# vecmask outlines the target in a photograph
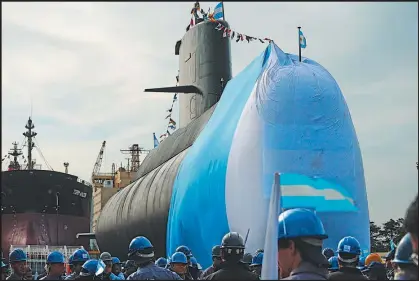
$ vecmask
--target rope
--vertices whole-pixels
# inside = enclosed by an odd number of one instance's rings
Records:
[[[35,148],[36,148],[38,152],[41,156],[49,169],[53,171],[55,170],[50,166],[48,162],[44,156],[39,145],[39,143],[37,139],[35,141],[35,138],[33,138],[35,145],[36,143]]]

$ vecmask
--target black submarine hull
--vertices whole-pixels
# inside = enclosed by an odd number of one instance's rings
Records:
[[[166,241],[167,225],[173,185],[180,166],[188,150],[197,138],[209,120],[222,93],[223,88],[232,77],[231,62],[230,40],[215,28],[219,22],[203,22],[191,28],[177,44],[175,53],[179,55],[179,92],[182,92],[182,87],[197,88],[196,94],[188,90],[179,96],[180,128],[167,138],[156,148],[149,153],[139,168],[134,182],[113,196],[104,207],[98,221],[96,232],[96,240],[101,251],[108,251],[113,255],[125,260],[130,240],[139,235],[143,235],[149,238],[153,243],[157,257],[166,256]],[[228,28],[228,23],[224,21],[218,21]],[[175,92],[176,90],[171,89],[167,91]]]

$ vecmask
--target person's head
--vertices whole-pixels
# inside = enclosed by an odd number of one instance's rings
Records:
[[[361,251],[360,244],[356,238],[349,236],[348,236],[341,239],[338,245],[337,254],[338,252],[338,257],[339,267],[352,267],[354,268],[358,266],[359,261],[359,257],[361,253]]]
[[[193,255],[190,259],[190,266],[196,269],[198,269],[198,262],[197,260]]]
[[[187,271],[188,261],[186,255],[182,252],[176,252],[171,256],[170,263],[171,269],[175,272],[180,275],[184,275]]]
[[[26,272],[25,269],[27,257],[25,252],[21,249],[14,249],[9,255],[9,262],[14,273],[19,276],[24,276]]]
[[[278,218],[278,262],[281,274],[281,278],[288,277],[292,271],[298,267],[302,261],[308,262],[318,267],[328,267],[328,260],[323,256],[322,251],[323,240],[327,238],[322,222],[315,213],[307,209],[299,208],[285,210]]]
[[[112,273],[115,273],[113,274],[118,275],[121,271],[121,263],[118,257],[112,257]]]
[[[339,270],[338,256],[337,258],[337,256],[333,256],[328,259],[329,265],[328,269],[330,273],[331,272],[335,272]]]
[[[221,250],[219,245],[217,245],[212,248],[212,256],[213,266],[215,267],[219,266],[222,260],[221,254]]]
[[[222,260],[230,262],[237,263],[243,258],[245,246],[244,245],[244,241],[242,237],[239,233],[235,232],[229,232],[223,237],[220,248],[221,250],[221,254]]]
[[[180,252],[184,253],[187,258],[188,264],[190,264],[190,259],[193,255],[191,251],[187,246],[183,245],[177,248],[175,252]]]
[[[382,259],[378,253],[372,253],[368,255],[365,260],[365,267],[368,267],[372,262],[376,262],[382,264],[384,263]]]
[[[28,266],[26,266],[25,274],[24,276],[25,280],[33,280],[32,269]]]
[[[48,270],[48,274],[52,276],[60,276],[64,273],[65,269],[65,263],[64,256],[61,252],[55,251],[53,251],[48,255],[47,260]]]
[[[155,262],[156,265],[160,267],[165,268],[167,265],[167,259],[163,257],[159,257],[161,258],[158,258]]]
[[[386,270],[385,265],[379,262],[373,261],[370,263],[369,263],[368,267],[361,272],[369,278],[369,280],[387,280],[386,274]]]
[[[79,277],[78,279],[85,280],[91,280],[100,279],[99,277],[104,273],[105,269],[106,266],[102,260],[90,259],[84,263],[80,272]]]
[[[385,255],[385,265],[387,269],[392,269],[393,267],[392,262],[390,262],[394,259],[395,255],[396,249],[394,249],[390,251]]]
[[[79,249],[75,250],[71,257],[71,260],[69,261],[72,267],[71,270],[77,274],[77,275],[80,273],[82,266],[86,261],[90,259],[90,257],[87,251],[83,249]]]
[[[259,253],[263,253],[264,251],[264,249],[260,248],[258,249],[257,249],[254,255],[255,256]]]
[[[252,263],[253,257],[251,253],[245,253],[243,256],[242,262],[245,264],[250,266]]]
[[[154,248],[152,244],[149,239],[143,236],[138,236],[138,237],[133,238],[129,246],[129,250],[128,255],[129,258],[135,261],[136,265],[140,267],[142,267],[149,264],[150,263],[154,260]]]
[[[110,253],[108,252],[103,252],[100,256],[100,261],[101,259],[106,266],[105,271],[106,273],[110,273],[112,270],[112,258]]]
[[[322,253],[328,260],[335,255],[333,250],[329,248],[324,248],[326,249],[323,249]]]
[[[252,262],[250,266],[252,271],[259,276],[261,275],[262,266],[263,262],[263,257],[264,253],[262,251],[252,258]]]
[[[414,263],[412,257],[413,249],[411,241],[411,234],[407,233],[401,240],[396,250],[394,259],[392,260],[394,271],[395,269],[395,274],[398,274],[408,272],[413,273],[417,273],[417,267]]]
[[[404,223],[404,226],[407,232],[411,234],[411,241],[413,249],[413,253],[418,254],[418,195],[417,195],[415,200],[411,203],[406,212]],[[416,266],[417,264],[417,255],[416,257]]]

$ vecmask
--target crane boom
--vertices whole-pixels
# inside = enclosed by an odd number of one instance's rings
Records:
[[[101,148],[96,161],[93,169],[92,176],[96,175],[98,174],[101,167],[102,162],[103,158],[104,148],[105,150],[106,141],[103,141]]]

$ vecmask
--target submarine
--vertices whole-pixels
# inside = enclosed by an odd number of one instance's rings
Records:
[[[219,23],[229,28],[227,21],[220,20],[216,22],[204,21],[190,28],[175,46],[175,55],[179,55],[179,70],[178,87],[145,89],[149,92],[179,93],[180,128],[149,153],[139,168],[135,181],[116,194],[106,203],[98,220],[95,236],[100,249],[125,260],[130,241],[139,234],[148,237],[154,245],[156,257],[169,257],[179,245],[187,245],[203,268],[211,264],[211,248],[220,242],[226,232],[235,231],[247,236],[246,251],[251,252],[263,248],[273,176],[275,172],[281,173],[281,210],[299,207],[311,209],[319,215],[329,236],[322,245],[335,250],[340,239],[348,235],[356,237],[360,242],[363,255],[368,255],[370,247],[368,203],[360,148],[347,104],[337,82],[325,68],[313,60],[284,52],[273,42],[241,72],[233,78],[232,72],[230,39],[215,29]]]
[[[146,92],[179,93],[179,128],[169,136],[148,154],[141,164],[133,182],[112,197],[104,207],[98,220],[95,236],[99,248],[110,252],[115,256],[126,258],[129,244],[132,238],[141,235],[148,237],[154,245],[156,256],[166,256],[166,230],[173,185],[179,168],[188,150],[194,142],[210,118],[226,84],[232,79],[231,49],[230,41],[223,37],[221,33],[215,29],[219,22],[229,29],[229,23],[220,19],[217,23],[208,21],[201,22],[191,27],[175,45],[175,55],[179,56],[179,63],[178,86],[161,88],[146,89]]]

